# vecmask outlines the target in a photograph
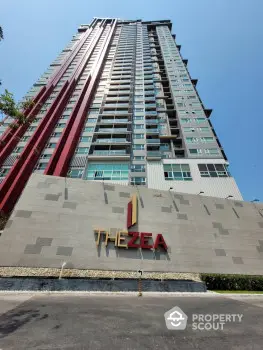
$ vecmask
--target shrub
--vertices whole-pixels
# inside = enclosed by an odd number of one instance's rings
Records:
[[[201,279],[206,285],[207,289],[212,290],[237,290],[258,291],[263,291],[263,276],[255,275],[234,275],[212,274],[201,274]]]

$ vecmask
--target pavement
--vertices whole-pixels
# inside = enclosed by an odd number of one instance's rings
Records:
[[[154,349],[167,350],[176,349],[180,350],[201,349],[249,349],[254,350],[263,348],[263,295],[222,295],[210,293],[193,293],[189,294],[177,293],[170,294],[162,293],[146,293],[140,298],[134,293],[60,293],[44,292],[38,293],[0,292],[0,349],[27,349],[93,349],[122,349],[129,350]],[[228,314],[243,314],[242,321],[228,322],[220,330],[193,330],[193,314]],[[167,330],[163,313],[178,305],[188,317],[187,325],[185,330]]]

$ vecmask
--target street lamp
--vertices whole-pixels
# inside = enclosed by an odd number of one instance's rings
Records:
[[[225,199],[234,198],[232,195],[228,195]]]
[[[251,201],[252,203],[257,202],[261,201],[260,200],[256,198]]]
[[[198,194],[198,195],[203,194],[204,194],[204,191],[200,191]]]
[[[170,186],[169,191],[174,189],[172,188],[174,187],[171,187]]]

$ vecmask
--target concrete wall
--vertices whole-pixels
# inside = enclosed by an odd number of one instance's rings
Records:
[[[105,184],[74,179],[67,179],[56,177],[33,174],[20,198],[0,239],[0,266],[55,267],[60,267],[63,262],[67,261],[67,267],[89,269],[126,270],[134,270],[178,272],[206,272],[263,274],[263,205],[240,201],[154,190],[138,187]],[[138,203],[138,223],[131,231],[152,232],[154,237],[157,233],[162,233],[168,245],[168,252],[136,249],[138,250],[116,248],[112,242],[106,247],[102,244],[97,249],[93,229],[98,227],[113,230],[126,228],[127,205],[130,195],[137,192],[140,197]]]
[[[40,291],[64,291],[68,290],[73,291],[110,291],[114,292],[125,291],[131,291],[138,292],[138,280],[134,279],[108,280],[76,279],[71,278],[69,279],[34,278],[0,278],[0,290],[7,291],[7,290],[11,291],[26,290],[32,291],[36,290]],[[141,283],[142,292],[206,292],[206,285],[202,282],[198,282],[182,280],[169,280],[165,281],[149,280],[142,280]]]
[[[242,196],[233,177],[218,177],[214,178],[210,177],[201,177],[198,164],[227,164],[224,159],[165,159],[162,161],[153,161],[147,163],[147,179],[149,188],[164,190],[169,190],[170,187],[173,187],[175,191],[185,193],[197,194],[201,191],[203,191],[205,196],[210,196],[214,197],[225,198],[230,195],[232,195],[234,199],[242,200]],[[193,181],[179,181],[173,180],[169,181],[165,180],[164,175],[163,164],[187,164],[189,165]]]

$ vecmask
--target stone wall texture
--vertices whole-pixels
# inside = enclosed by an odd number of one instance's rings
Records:
[[[159,191],[145,188],[93,182],[88,181],[33,174],[22,194],[0,238],[0,266],[49,267],[59,268],[66,261],[66,268],[135,271],[142,269],[144,271],[229,273],[263,274],[263,204],[226,199],[178,193],[174,191]],[[117,229],[126,229],[127,205],[132,194],[138,194],[138,222],[130,231],[151,232],[154,238],[158,233],[162,233],[168,246],[168,252],[150,250],[117,248],[110,242],[107,247],[101,243],[97,248],[94,229],[98,228],[110,230],[113,234]]]

